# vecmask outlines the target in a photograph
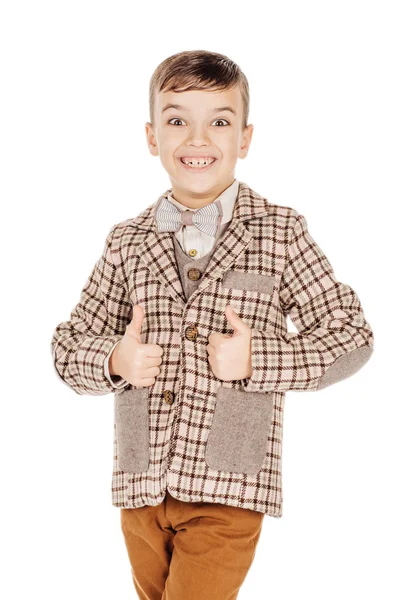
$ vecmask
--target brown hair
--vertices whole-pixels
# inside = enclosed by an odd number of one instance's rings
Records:
[[[237,64],[223,54],[203,50],[182,51],[165,59],[156,69],[151,77],[149,89],[150,121],[154,125],[154,106],[156,93],[166,91],[182,92],[192,90],[226,90],[238,84],[239,86],[243,102],[243,117],[242,128],[244,129],[247,125],[249,109],[249,89],[248,80]]]

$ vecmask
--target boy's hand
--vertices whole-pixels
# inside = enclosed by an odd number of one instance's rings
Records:
[[[209,336],[209,344],[207,345],[208,359],[213,373],[220,379],[224,381],[228,381],[247,378],[251,376],[252,372],[251,353],[251,330],[238,316],[229,304],[226,306],[225,313],[227,319],[234,329],[233,335],[227,334],[220,334],[214,333]]]
[[[149,344],[141,343],[140,332],[144,316],[143,308],[139,305],[133,306],[133,316],[131,321],[127,327],[124,335],[120,342],[116,345],[109,359],[110,374],[117,375],[122,377],[131,384],[135,386],[146,387],[155,383],[155,378],[160,372],[159,366],[162,362],[161,356],[163,352],[162,347],[156,344]]]

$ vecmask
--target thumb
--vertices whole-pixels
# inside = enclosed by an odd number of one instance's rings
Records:
[[[141,342],[141,338],[140,336],[142,323],[144,318],[144,311],[141,305],[138,304],[133,306],[133,314],[132,319],[128,326],[128,333],[133,337],[139,342]]]
[[[234,330],[234,335],[243,333],[248,330],[248,326],[240,318],[230,305],[226,305],[225,314],[228,321],[232,326]]]

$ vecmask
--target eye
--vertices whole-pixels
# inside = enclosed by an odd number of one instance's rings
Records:
[[[179,121],[184,122],[179,118],[172,118],[171,120],[170,118],[170,121],[167,122],[170,123],[172,121]]]
[[[226,122],[228,126],[229,124],[229,122],[227,120],[223,119],[218,119],[214,122],[218,122],[225,121],[225,124]]]
[[[175,125],[177,123],[171,123],[174,121],[178,121],[182,123],[185,123],[182,119],[178,118],[173,118],[169,120],[168,123],[169,124]],[[218,119],[214,122],[218,123],[219,122],[224,122],[227,124],[223,126],[229,125],[229,122],[225,119]]]

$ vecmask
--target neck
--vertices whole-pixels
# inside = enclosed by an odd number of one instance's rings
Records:
[[[233,178],[230,182],[219,184],[211,189],[204,192],[199,192],[188,190],[178,185],[172,184],[172,197],[180,203],[188,208],[196,210],[205,206],[213,202],[218,197],[234,182],[235,178]]]

